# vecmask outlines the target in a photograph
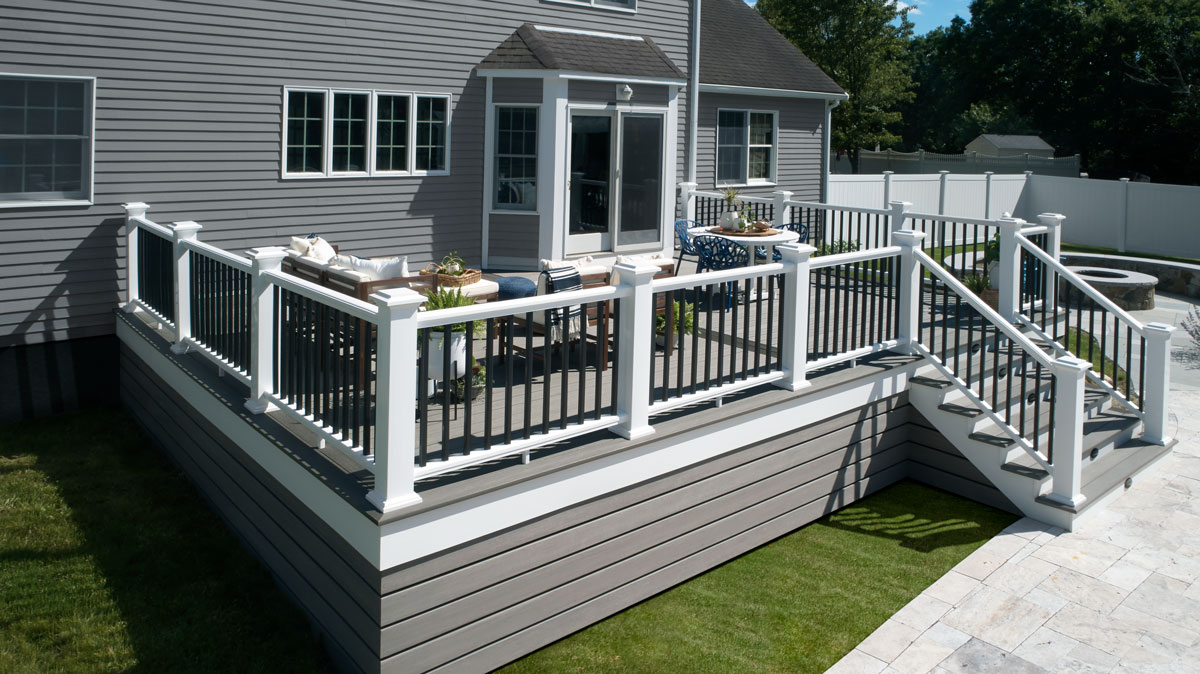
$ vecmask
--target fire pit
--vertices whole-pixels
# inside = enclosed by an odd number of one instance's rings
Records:
[[[1073,266],[1067,267],[1103,295],[1125,310],[1142,310],[1154,308],[1154,291],[1159,279],[1147,274],[1124,270],[1090,267]],[[1082,301],[1084,306],[1090,306],[1092,300],[1064,279],[1060,283],[1060,296],[1072,304]]]

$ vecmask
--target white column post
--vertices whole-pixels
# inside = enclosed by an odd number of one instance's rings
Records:
[[[947,186],[949,171],[943,170],[939,172],[939,206],[938,215],[945,215],[945,207]]]
[[[781,260],[784,265],[783,279],[784,295],[787,299],[782,308],[782,343],[780,347],[781,365],[785,377],[776,384],[786,390],[797,391],[809,385],[806,379],[806,370],[809,321],[809,295],[810,257],[817,249],[811,245],[793,243],[776,246],[781,255]]]
[[[920,310],[920,300],[922,289],[922,266],[917,259],[915,253],[921,249],[922,243],[926,236],[924,232],[908,230],[892,231],[892,243],[903,248],[900,255],[899,304],[899,314],[898,337],[902,349],[907,353],[914,353],[913,345],[917,342],[919,332]]]
[[[1007,321],[1013,321],[1018,314],[1020,297],[1021,265],[1021,249],[1016,237],[1026,223],[1022,219],[1002,218],[996,222],[999,229],[1000,245],[998,265],[999,271],[997,282],[998,294],[998,312]]]
[[[139,282],[138,271],[139,263],[138,246],[139,228],[137,224],[132,221],[136,218],[144,218],[150,206],[141,202],[123,204],[126,214],[126,300],[122,308],[127,312],[132,312],[135,308],[134,300],[138,298],[138,286]]]
[[[989,171],[985,173],[985,193],[984,218],[989,220],[991,216],[992,186],[994,172]]]
[[[794,195],[792,191],[780,190],[772,193],[774,200],[774,220],[773,225],[777,230],[790,222],[790,207],[788,203]]]
[[[652,326],[655,320],[655,305],[651,283],[653,276],[661,270],[655,265],[623,263],[613,267],[617,285],[624,289],[632,289],[631,294],[620,300],[617,369],[619,384],[617,395],[617,410],[621,421],[612,429],[614,433],[631,440],[650,435],[655,431],[649,424],[649,412],[650,360],[653,356]]]
[[[419,382],[415,355],[418,349],[417,313],[427,298],[409,288],[379,290],[369,297],[378,307],[376,430],[374,487],[365,498],[383,513],[418,503],[422,500],[414,491],[415,431],[415,415],[418,387],[423,387],[424,382]]]
[[[1092,365],[1088,362],[1069,355],[1055,360],[1053,369],[1056,379],[1056,390],[1053,403],[1055,407],[1055,426],[1048,432],[1053,433],[1052,490],[1048,497],[1061,504],[1073,508],[1078,508],[1086,498],[1081,494],[1085,377]]]
[[[884,184],[883,207],[887,208],[891,202],[891,187],[893,172],[891,171],[884,171],[882,172]]]
[[[906,213],[913,203],[898,201],[896,202],[891,202],[888,206],[891,211],[889,226],[889,232],[897,232],[905,228],[907,217]],[[896,245],[893,241],[892,245]]]
[[[1045,252],[1055,260],[1059,260],[1061,252],[1062,224],[1066,219],[1063,214],[1045,213],[1038,216],[1039,223],[1047,228]],[[1054,279],[1055,275],[1046,270],[1044,274],[1044,281],[1043,298],[1049,310],[1055,310],[1057,306],[1057,288]]]
[[[1120,218],[1121,218],[1121,227],[1117,244],[1118,252],[1125,252],[1128,238],[1130,178],[1121,178],[1120,181],[1122,185],[1122,202]]]
[[[679,195],[680,202],[679,207],[680,218],[684,218],[690,220],[695,220],[695,197],[694,192],[699,184],[692,182],[680,182],[679,187],[680,192]]]
[[[176,332],[175,342],[171,347],[173,352],[179,354],[185,353],[187,349],[184,339],[191,336],[190,313],[190,299],[191,274],[190,259],[187,248],[183,245],[184,241],[196,239],[201,226],[191,220],[172,224],[174,236],[173,245],[175,286],[174,301],[174,308]]]
[[[1176,328],[1160,323],[1150,323],[1145,325],[1146,349],[1146,358],[1142,366],[1145,370],[1145,388],[1141,393],[1144,405],[1144,430],[1143,437],[1146,441],[1161,445],[1167,444],[1170,440],[1167,434],[1168,398],[1170,375],[1170,338]]]
[[[267,396],[272,392],[274,350],[275,346],[272,325],[274,314],[274,295],[265,274],[269,271],[278,271],[286,254],[283,247],[264,247],[247,251],[252,260],[251,318],[250,327],[250,363],[251,395],[244,406],[254,414],[261,414],[273,408]]]

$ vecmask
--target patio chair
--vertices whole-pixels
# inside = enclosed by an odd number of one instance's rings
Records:
[[[807,243],[809,231],[808,225],[794,222],[781,225],[779,229],[794,231],[798,233],[800,237],[796,243]],[[757,246],[755,252],[756,259],[761,260],[766,260],[766,246]],[[779,262],[782,258],[778,250],[772,247],[772,262]]]
[[[750,253],[748,249],[740,244],[723,237],[708,235],[693,238],[693,244],[699,254],[698,273],[706,271],[717,271],[740,268],[747,266],[750,260]],[[737,292],[736,283],[730,282],[725,284],[728,289],[724,304],[724,309],[729,309]],[[705,303],[709,308],[713,304],[712,299],[708,298]]]
[[[680,243],[680,248],[677,261],[675,267],[674,274],[677,275],[685,256],[695,257],[698,265],[699,259],[698,254],[692,242],[692,236],[689,232],[690,228],[703,226],[694,220],[686,219],[680,219],[675,221],[674,226],[675,231]]]
[[[545,335],[552,343],[552,349],[558,351],[563,341],[563,330],[564,312],[567,330],[566,341],[570,342],[579,339],[596,343],[598,350],[598,367],[602,372],[608,369],[609,327],[607,303],[603,303],[599,309],[593,305],[588,305],[586,312],[580,305],[535,312],[531,324],[524,315],[513,315],[510,320],[502,323],[501,340],[509,326],[525,326],[533,331],[533,335]],[[543,270],[538,280],[538,295],[544,295],[603,286],[608,284],[609,276],[608,272],[581,273],[577,267],[562,267]],[[515,353],[525,353],[524,345],[515,339],[513,347]],[[535,347],[532,357],[542,359],[541,349]],[[595,336],[588,333],[589,323],[597,327]],[[548,313],[550,324],[547,330],[546,319]],[[561,354],[564,362],[568,354]]]

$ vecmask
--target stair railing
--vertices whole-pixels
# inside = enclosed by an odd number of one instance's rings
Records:
[[[1052,492],[1046,496],[1073,508],[1082,503],[1081,484],[1082,442],[1084,411],[1084,379],[1089,363],[1070,356],[1052,359],[1018,329],[977,296],[920,248],[924,233],[906,230],[893,233],[893,241],[902,248],[901,338],[913,353],[923,355],[1029,456],[1052,475]],[[1042,437],[1042,409],[1047,411],[1050,431]]]
[[[1108,393],[1144,420],[1144,440],[1158,444],[1166,444],[1166,401],[1169,384],[1169,342],[1173,327],[1157,323],[1143,324],[1064,265],[1058,259],[1061,224],[1065,218],[1057,214],[1039,215],[1041,226],[1003,232],[1002,236],[1011,237],[1018,259],[1013,279],[1008,282],[1017,298],[1014,320],[1028,327],[1061,355],[1075,354],[1093,364],[1086,374],[1089,382]]]

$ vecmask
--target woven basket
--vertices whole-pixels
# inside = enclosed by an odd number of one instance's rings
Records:
[[[478,269],[468,269],[462,274],[458,276],[440,273],[436,274],[439,287],[458,287],[470,285],[479,282],[482,277],[482,271]]]

